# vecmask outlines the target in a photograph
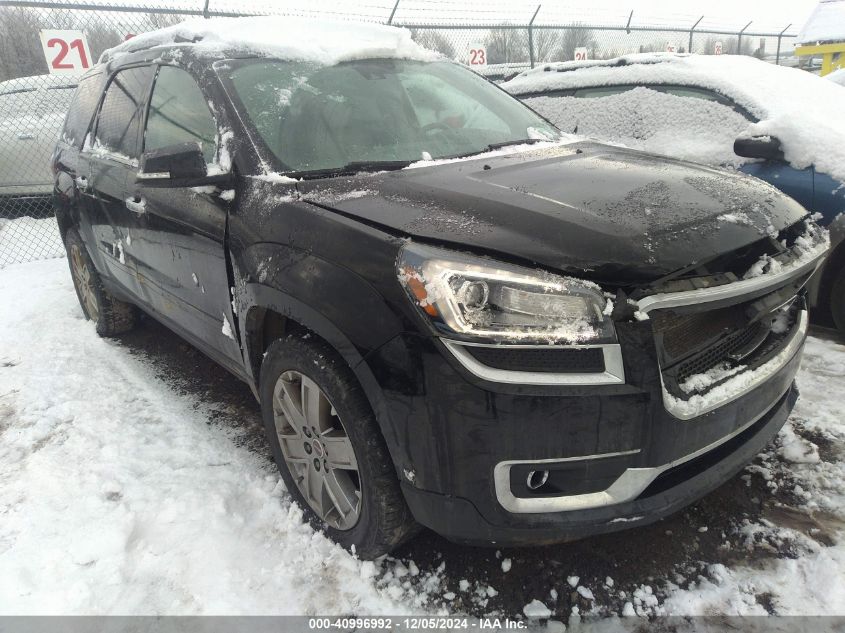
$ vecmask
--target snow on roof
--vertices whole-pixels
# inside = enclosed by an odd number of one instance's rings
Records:
[[[845,0],[821,0],[813,11],[796,38],[796,44],[814,44],[824,42],[845,42]]]
[[[835,84],[802,70],[770,64],[748,56],[651,53],[629,55],[614,59],[548,64],[523,73],[500,86],[513,94],[518,95],[576,88],[618,85],[654,85],[663,84],[704,87],[724,95],[745,109],[760,121],[748,125],[746,136],[771,135],[781,139],[786,160],[799,169],[814,165],[821,171],[845,183],[845,119],[841,117],[842,97],[840,88]]]
[[[425,48],[413,41],[409,30],[379,24],[317,20],[279,16],[234,18],[192,19],[173,26],[139,35],[105,52],[100,60],[112,59],[123,54],[159,45],[182,44],[196,47],[198,51],[209,52],[237,51],[292,60],[309,61],[329,65],[353,59],[382,58],[416,59],[426,61],[442,58],[438,54]]]

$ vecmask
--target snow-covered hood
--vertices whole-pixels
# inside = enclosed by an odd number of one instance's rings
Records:
[[[766,183],[741,174],[594,143],[587,142],[393,172],[297,183],[302,199],[417,238],[496,253],[608,284],[652,281],[694,263],[701,263],[758,241],[800,220],[806,213],[803,207]]]
[[[710,89],[731,99],[760,121],[748,124],[744,136],[771,135],[781,139],[786,160],[795,167],[801,169],[814,165],[818,170],[845,182],[845,118],[841,117],[843,97],[837,85],[805,71],[770,64],[748,56],[720,55],[684,55],[654,53],[629,55],[614,59],[548,64],[523,73],[501,86],[516,96],[557,90],[610,85],[657,85],[662,84],[696,86]]]

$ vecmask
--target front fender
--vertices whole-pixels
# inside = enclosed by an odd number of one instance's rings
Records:
[[[270,310],[312,331],[333,347],[352,369],[371,405],[383,432],[391,426],[383,392],[365,358],[403,331],[403,322],[379,290],[359,273],[308,252],[281,245],[262,243],[249,248],[233,262],[236,284],[234,301],[240,324],[239,333],[245,354],[247,369],[257,389],[264,340],[250,334],[251,329],[260,326],[251,315]],[[385,275],[393,278],[394,261],[389,254],[368,253],[367,266],[388,264]]]

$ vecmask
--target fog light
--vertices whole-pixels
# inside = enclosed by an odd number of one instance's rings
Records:
[[[540,471],[530,471],[528,474],[526,483],[528,488],[531,490],[535,490],[541,487],[547,482],[549,475],[549,470],[542,470]]]

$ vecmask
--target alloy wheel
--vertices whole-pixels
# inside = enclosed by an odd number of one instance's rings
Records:
[[[350,530],[357,522],[361,511],[362,491],[356,456],[351,442],[340,418],[326,395],[313,380],[297,371],[291,370],[281,374],[274,388],[273,407],[275,426],[284,459],[299,490],[312,510],[330,526],[339,530]]]
[[[94,284],[91,272],[84,257],[80,248],[77,244],[71,244],[71,267],[74,280],[80,295],[86,312],[89,319],[96,322],[98,320],[99,312],[98,303],[94,288]]]

